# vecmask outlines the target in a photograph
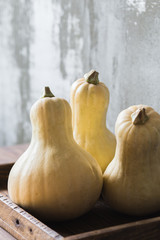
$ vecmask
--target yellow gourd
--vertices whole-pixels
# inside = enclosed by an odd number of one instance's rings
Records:
[[[32,106],[30,115],[32,126],[32,137],[30,145],[24,153],[16,162],[10,172],[8,182],[8,190],[11,200],[33,214],[43,219],[52,220],[63,220],[75,218],[85,213],[91,209],[99,197],[103,183],[101,170],[95,159],[78,145],[73,138],[71,116],[71,109],[69,103],[63,99],[54,97],[50,90],[46,86],[44,97],[40,99]]]
[[[116,210],[120,211],[120,212],[132,215],[146,215],[160,210],[160,115],[150,107],[145,105],[136,105],[128,108],[121,112],[118,117],[116,122],[115,129],[117,144],[116,152],[114,158],[108,166],[104,174],[103,196],[107,203]]]
[[[107,129],[106,124],[106,115],[108,107],[109,101],[109,91],[103,82],[99,82],[98,77],[98,72],[91,70],[90,72],[84,75],[84,77],[76,81],[72,84],[71,91],[71,96],[70,100],[72,109],[72,117],[73,131],[74,137],[78,144],[86,150],[96,159],[100,166],[103,173],[109,163],[114,157],[116,143],[114,135]]]

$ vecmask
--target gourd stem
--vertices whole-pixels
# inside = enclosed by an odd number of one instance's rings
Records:
[[[41,98],[50,97],[55,97],[48,86],[44,87],[44,89],[43,94]]]
[[[133,114],[132,112],[131,119],[132,117],[132,122],[134,125],[143,124],[149,119],[149,118],[146,113],[145,108],[139,108],[139,109],[134,112]]]
[[[91,70],[91,71],[85,74],[84,77],[87,82],[92,84],[97,85],[99,82],[98,75],[100,74],[94,70]]]

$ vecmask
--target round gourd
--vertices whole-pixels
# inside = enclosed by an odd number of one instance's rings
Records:
[[[117,119],[115,127],[117,146],[115,156],[114,158],[108,166],[104,174],[103,197],[114,209],[126,214],[135,215],[146,215],[160,210],[160,115],[151,108],[151,107],[143,105],[136,105],[128,108],[120,113]]]
[[[8,182],[8,190],[11,200],[22,207],[40,218],[50,220],[65,220],[75,218],[85,213],[91,209],[99,197],[102,186],[102,175],[101,170],[95,159],[78,145],[73,138],[71,118],[71,109],[69,103],[63,99],[54,97],[50,90],[46,86],[44,97],[40,99],[32,106],[30,115],[32,126],[32,137],[30,145],[21,157],[15,163],[10,172]]]
[[[72,117],[73,131],[74,137],[78,144],[86,150],[96,159],[100,166],[103,173],[110,161],[113,159],[115,151],[116,143],[114,134],[109,131],[106,126],[106,115],[108,107],[109,101],[109,91],[103,82],[99,82],[98,77],[98,72],[91,70],[90,72],[84,75],[84,77],[76,81],[72,84],[71,91],[71,99]]]

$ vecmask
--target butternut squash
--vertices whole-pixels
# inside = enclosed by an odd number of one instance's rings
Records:
[[[113,159],[115,152],[116,142],[114,134],[109,131],[106,126],[106,115],[108,107],[109,101],[109,91],[105,84],[99,81],[98,74],[95,70],[91,70],[90,72],[84,75],[84,78],[79,79],[72,84],[71,91],[71,97],[70,99],[72,111],[72,117],[73,131],[74,137],[77,143],[94,157],[100,166],[103,173],[109,163]]]
[[[42,219],[59,221],[66,220],[78,217],[91,209],[99,197],[102,186],[102,175],[101,170],[95,159],[78,145],[73,138],[71,115],[71,109],[69,103],[63,99],[54,97],[49,88],[46,86],[43,98],[40,99],[32,106],[30,115],[32,126],[32,137],[30,145],[28,148],[16,162],[10,171],[8,182],[8,190],[11,200],[25,209]]]
[[[104,174],[103,196],[106,202],[110,204],[111,207],[120,212],[132,215],[144,215],[153,213],[160,210],[160,115],[150,107],[145,105],[135,105],[123,110],[119,115],[116,122],[115,129],[117,144],[116,152],[114,158],[108,166]]]

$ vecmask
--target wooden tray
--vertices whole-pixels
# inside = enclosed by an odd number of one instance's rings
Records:
[[[160,237],[160,214],[158,213],[144,218],[132,217],[115,212],[100,199],[96,204],[94,208],[88,213],[81,217],[74,220],[59,223],[53,222],[43,223],[16,205],[17,204],[12,203],[7,194],[6,186],[6,182],[3,181],[4,185],[1,184],[0,195],[0,226],[8,232],[17,239],[23,240],[27,239],[42,240],[62,240],[60,239],[69,240],[88,239],[123,240],[135,240],[142,239],[140,240],[159,239]],[[0,176],[2,172],[2,178],[6,180],[10,169],[14,162],[21,153],[26,149],[27,145],[22,146],[18,146],[7,148],[0,149],[0,157],[4,161],[0,160]],[[6,155],[2,157],[2,153]],[[14,161],[10,159],[14,159]],[[1,240],[1,234],[0,237]]]

